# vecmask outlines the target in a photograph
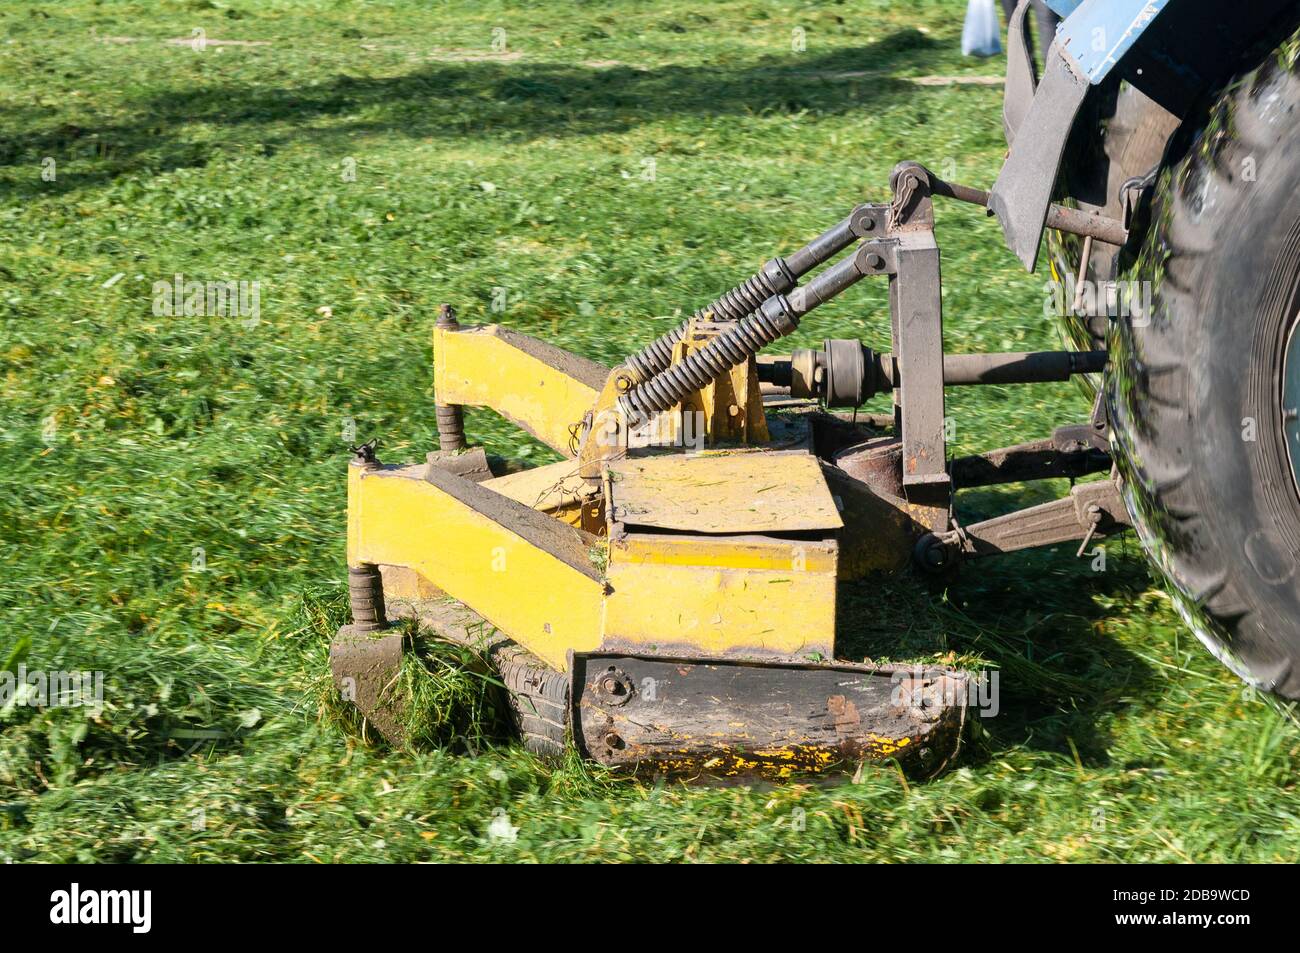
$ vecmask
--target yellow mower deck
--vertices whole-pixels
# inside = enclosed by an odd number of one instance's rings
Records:
[[[387,615],[414,617],[446,637],[481,646],[509,673],[516,718],[534,750],[557,751],[566,730],[585,755],[615,765],[679,773],[818,770],[845,759],[895,757],[934,765],[956,744],[966,696],[964,675],[946,672],[923,673],[834,663],[843,498],[832,491],[813,447],[812,424],[795,414],[767,421],[753,361],[655,423],[674,442],[696,420],[715,446],[699,450],[663,446],[630,428],[604,448],[587,448],[599,478],[582,479],[579,436],[593,433],[602,393],[618,394],[617,374],[526,336],[494,327],[460,328],[444,322],[434,336],[440,422],[450,401],[490,407],[569,456],[570,460],[494,477],[479,450],[441,451],[421,464],[385,466],[363,455],[348,470],[348,549],[354,599],[373,611],[341,633],[332,653],[335,675],[384,733],[400,744],[400,705],[382,689],[400,656],[384,626]],[[737,393],[744,394],[749,419],[737,424]],[[720,437],[758,442],[725,444]]]
[[[1096,404],[1089,424],[1059,427],[1050,438],[949,460],[946,386],[1054,382],[1105,369],[1105,351],[946,355],[943,346],[943,302],[932,199],[937,195],[985,204],[988,193],[944,182],[916,162],[902,162],[890,175],[891,202],[861,205],[800,249],[777,258],[612,369],[514,331],[494,326],[460,328],[449,306],[441,309],[433,338],[440,450],[421,465],[382,466],[369,443],[358,448],[349,474],[348,557],[354,623],[341,632],[332,654],[335,676],[381,729],[395,723],[383,679],[401,648],[386,634],[386,600],[424,600],[402,609],[435,625],[452,598],[493,633],[492,653],[511,688],[525,735],[555,749],[568,733],[584,755],[621,767],[648,765],[667,771],[815,770],[848,758],[914,758],[923,765],[946,764],[964,722],[968,685],[964,674],[868,668],[837,660],[836,593],[843,581],[905,569],[944,576],[965,560],[1069,541],[1089,544],[1129,524],[1117,475],[1073,486],[1069,496],[962,526],[953,498],[958,489],[1111,472],[1105,404]],[[865,279],[887,280],[892,351],[878,353],[859,340],[835,339],[779,357],[758,353],[795,329],[808,313]],[[463,437],[463,405],[491,408],[557,450],[566,460],[522,473],[497,475]],[[1052,207],[1048,219],[1079,234],[1108,236],[1119,223]],[[892,414],[859,420],[856,410],[876,394],[892,397]]]

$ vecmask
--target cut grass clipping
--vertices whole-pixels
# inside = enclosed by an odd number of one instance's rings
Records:
[[[413,621],[400,621],[404,644],[400,670],[385,694],[400,704],[400,726],[404,739],[402,747],[414,751],[440,750],[456,754],[474,755],[510,739],[509,709],[504,684],[494,675],[485,652],[421,631]],[[348,736],[372,744],[383,744],[383,738],[355,707],[343,698],[330,677],[325,675],[316,682],[317,709],[323,722]],[[347,618],[347,596],[340,592],[316,591],[302,597],[300,632],[327,646],[335,631]]]
[[[491,745],[503,742],[509,738],[508,712],[504,685],[492,674],[486,657],[475,649],[418,631],[411,625],[404,636],[408,641],[398,678],[399,697],[406,700],[402,722],[407,745],[422,750],[437,748],[475,755]]]

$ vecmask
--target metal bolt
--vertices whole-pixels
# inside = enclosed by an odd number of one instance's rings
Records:
[[[377,440],[373,439],[357,446],[350,447],[349,451],[353,454],[351,464],[367,470],[377,470],[382,466],[376,455]]]
[[[871,253],[866,258],[867,267],[873,270],[878,270],[883,268],[885,264],[883,257],[876,253]]]
[[[956,560],[959,554],[952,549],[953,544],[933,534],[926,534],[919,539],[914,546],[912,558],[918,567],[928,572],[939,573],[947,570]]]
[[[454,308],[448,304],[443,304],[439,306],[439,312],[435,324],[437,327],[455,330],[459,328]]]

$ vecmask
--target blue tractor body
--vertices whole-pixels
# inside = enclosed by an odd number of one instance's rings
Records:
[[[1010,21],[1004,125],[1011,151],[990,197],[990,208],[998,217],[1009,246],[1031,272],[1035,267],[1047,212],[1058,186],[1058,175],[1079,115],[1089,97],[1111,95],[1120,83],[1130,84],[1173,116],[1185,118],[1206,95],[1220,89],[1256,46],[1275,44],[1295,27],[1296,0],[1255,0],[1229,8],[1212,0],[1049,0],[1049,6],[1064,18],[1048,51],[1041,77],[1026,32],[1027,0],[1022,1]],[[1017,136],[1022,127],[1033,134]]]

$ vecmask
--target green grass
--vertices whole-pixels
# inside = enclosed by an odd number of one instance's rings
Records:
[[[406,755],[362,744],[319,703],[329,635],[344,597],[345,430],[380,437],[385,460],[416,459],[435,444],[429,342],[436,304],[452,301],[466,321],[498,320],[597,359],[615,361],[780,250],[794,248],[864,198],[883,200],[892,164],[914,157],[965,183],[990,183],[1003,154],[998,86],[914,84],[907,77],[997,74],[1001,64],[960,58],[961,1],[577,3],[81,2],[57,3],[0,2],[0,229],[0,659],[37,668],[105,671],[104,711],[18,707],[0,713],[0,855],[20,861],[815,860],[1296,861],[1300,821],[1295,795],[1300,734],[1291,718],[1245,690],[1184,631],[1133,541],[1109,543],[1104,573],[1073,557],[1073,546],[973,568],[941,599],[906,580],[846,591],[844,645],[853,658],[961,658],[1001,669],[1002,707],[954,770],[929,783],[906,782],[888,766],[814,784],[705,786],[617,781],[572,761],[552,768],[492,736]],[[939,207],[949,348],[998,350],[1058,346],[1038,276],[1025,276],[977,209]],[[958,452],[1015,442],[1085,418],[1087,405],[1070,385],[951,391]],[[261,322],[152,314],[153,281],[186,278],[261,281]],[[850,335],[882,347],[889,336],[883,284],[870,283],[808,318],[794,345]],[[551,453],[484,412],[468,414],[468,430],[494,453],[527,463]],[[444,743],[483,696],[462,682],[424,730]],[[1064,486],[977,493],[967,512],[1048,498]],[[261,46],[178,46],[193,31]],[[487,57],[497,26],[515,57]],[[494,287],[508,289],[505,313],[490,313]],[[806,29],[806,51],[791,50],[793,28]],[[514,841],[488,833],[505,816]]]

